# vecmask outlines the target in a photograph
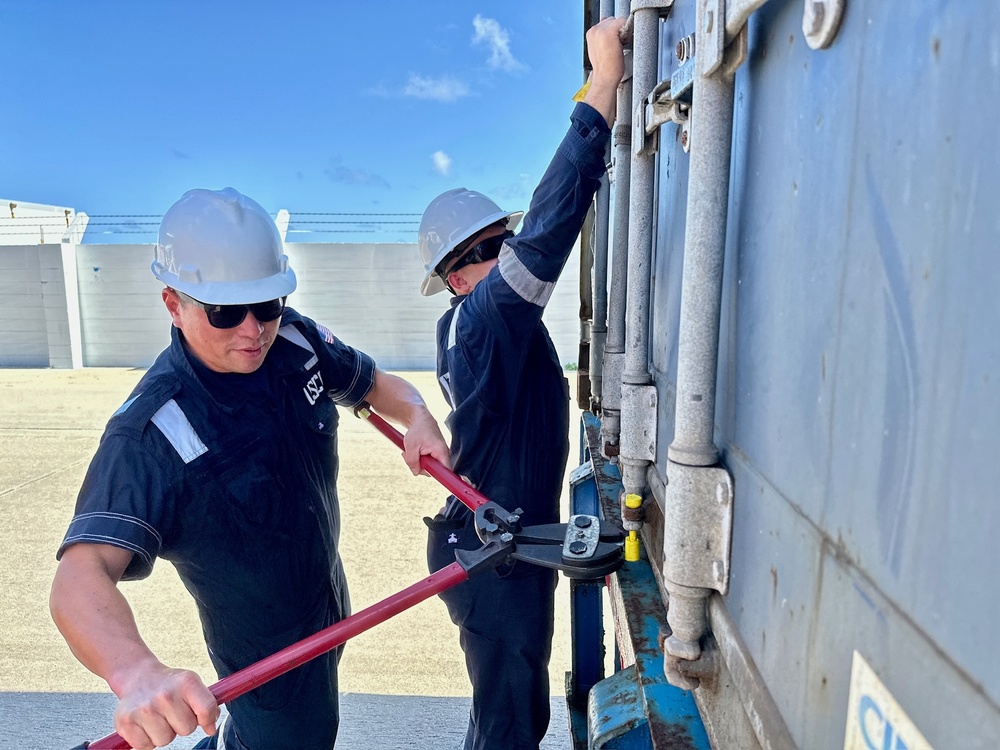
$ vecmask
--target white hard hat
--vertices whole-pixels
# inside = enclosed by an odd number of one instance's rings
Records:
[[[459,188],[445,192],[434,199],[423,213],[418,234],[418,249],[426,272],[420,290],[424,296],[434,295],[446,288],[445,281],[438,274],[436,268],[448,254],[464,241],[494,223],[507,219],[507,229],[513,231],[523,216],[523,212],[506,212],[483,194],[463,188]]]
[[[285,297],[296,289],[296,278],[283,251],[283,244],[274,220],[258,203],[232,188],[219,190],[191,189],[168,209],[161,222],[152,270],[154,276],[165,284],[199,301],[212,304],[250,304]]]

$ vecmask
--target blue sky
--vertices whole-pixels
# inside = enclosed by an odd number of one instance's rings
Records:
[[[117,215],[160,214],[190,187],[237,187],[273,212],[285,207],[295,216],[307,213],[419,214],[436,194],[459,185],[485,192],[508,210],[523,209],[568,124],[573,95],[582,82],[582,3],[577,0],[405,1],[374,2],[229,0],[0,0],[0,138],[0,198],[72,207],[96,217],[85,241],[150,242],[156,232]],[[336,229],[338,233],[289,235],[288,240],[414,242],[417,217],[324,217],[312,220],[384,222],[379,225],[299,224],[300,229]],[[100,230],[149,232],[100,238]]]

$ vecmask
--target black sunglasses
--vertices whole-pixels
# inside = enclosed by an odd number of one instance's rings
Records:
[[[203,309],[211,326],[218,329],[228,329],[237,327],[245,320],[248,310],[253,313],[255,319],[259,322],[264,323],[273,321],[281,317],[285,304],[285,297],[258,303],[249,304],[221,305],[204,303],[187,295],[182,295]]]
[[[469,248],[461,247],[449,255],[439,266],[439,274],[443,276],[456,271],[468,265],[480,263],[497,258],[501,251],[504,242],[514,236],[514,232],[508,230],[503,233],[487,238]],[[448,268],[448,264],[453,258],[461,256],[454,265]]]

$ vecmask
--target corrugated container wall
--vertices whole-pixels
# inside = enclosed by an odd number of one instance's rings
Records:
[[[725,604],[800,748],[842,748],[854,650],[862,654],[935,748],[997,748],[1000,744],[1000,649],[995,645],[1000,603],[995,549],[1000,513],[992,467],[1000,446],[1000,148],[1000,3],[970,0],[906,2],[850,0],[836,41],[828,50],[812,51],[803,40],[803,2],[772,0],[750,18],[747,61],[737,71],[715,439],[736,486],[730,588]],[[681,147],[679,126],[662,127],[657,172],[650,362],[660,402],[655,472],[666,482],[667,447],[672,440],[689,156]],[[678,68],[675,45],[696,29],[694,0],[677,0],[660,27],[659,80]]]

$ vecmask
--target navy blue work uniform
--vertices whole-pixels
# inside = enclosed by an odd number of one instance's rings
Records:
[[[349,597],[338,550],[340,517],[336,486],[338,405],[352,407],[364,400],[374,384],[375,365],[370,357],[338,341],[327,330],[287,308],[275,340],[261,367],[253,374],[212,373],[187,352],[177,328],[172,329],[172,341],[109,422],[83,484],[73,518],[58,554],[74,543],[112,544],[134,553],[123,580],[148,577],[157,556],[171,561],[196,601],[210,658],[222,678],[349,615]],[[334,746],[339,720],[337,670],[338,652],[320,657],[231,701],[223,731],[226,750],[328,750]]]
[[[558,502],[568,454],[568,385],[541,314],[573,247],[605,167],[604,152],[611,132],[602,116],[588,105],[580,103],[571,116],[571,126],[535,192],[520,233],[504,243],[496,266],[468,295],[456,297],[437,325],[437,374],[444,394],[453,409],[446,422],[451,432],[453,466],[489,498],[511,511],[520,506],[524,526],[559,521]],[[474,692],[465,750],[536,750],[549,722],[548,660],[552,649],[555,572],[520,562],[476,577],[441,594],[459,631]],[[453,495],[440,515],[429,522],[428,561],[431,571],[453,562],[455,548],[474,549],[480,546],[471,514]]]

